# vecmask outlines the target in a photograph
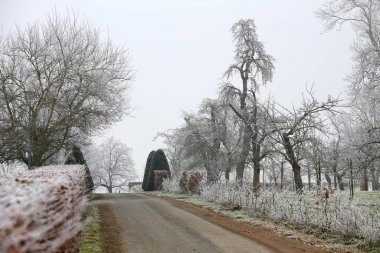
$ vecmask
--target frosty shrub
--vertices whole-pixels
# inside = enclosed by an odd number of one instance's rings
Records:
[[[141,187],[141,185],[136,185],[132,186],[129,190],[129,192],[136,193],[142,192],[143,191]]]
[[[263,190],[258,194],[252,194],[252,185],[248,184],[241,185],[232,182],[201,185],[199,198],[211,202],[217,203],[223,206],[239,206],[252,215],[266,218],[271,220],[291,223],[300,227],[317,227],[340,235],[362,239],[367,242],[371,242],[376,244],[380,244],[380,218],[378,194],[369,199],[356,197],[353,201],[349,199],[348,192],[334,192],[323,190],[318,193],[314,192],[306,192],[302,194],[298,194],[286,191],[281,192],[269,189]],[[171,182],[165,189],[167,192],[174,188],[177,192],[179,187],[175,187],[175,183]]]
[[[86,188],[85,185],[85,171],[83,166],[79,165],[54,166],[42,167],[32,171],[27,171],[5,175],[0,178],[0,208],[1,212],[0,227],[0,252],[78,252],[77,240],[82,230],[83,212],[85,206],[86,200],[84,196]]]
[[[162,191],[174,193],[183,193],[181,189],[179,187],[179,183],[178,185],[179,179],[176,177],[172,177],[171,179],[169,178],[164,179],[162,183]]]
[[[179,178],[177,177],[170,179],[164,179],[163,183],[163,187],[162,190],[167,192],[182,193],[188,193],[195,194],[199,195],[201,192],[203,175],[201,172],[195,171],[190,171],[188,172],[184,171]]]

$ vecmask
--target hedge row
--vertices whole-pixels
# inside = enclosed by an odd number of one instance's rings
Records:
[[[11,175],[5,175],[0,178],[0,208],[1,212],[0,227],[0,252],[78,252],[77,241],[82,230],[83,220],[83,213],[86,201],[84,196],[85,190],[85,173],[83,165],[63,165],[59,166],[52,166],[42,167],[32,171],[19,172]]]

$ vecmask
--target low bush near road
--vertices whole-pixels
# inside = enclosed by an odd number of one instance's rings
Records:
[[[85,179],[84,168],[80,165],[71,165],[69,166],[56,166],[42,167],[32,171],[19,172],[12,174],[8,174],[0,177],[0,208],[1,212],[0,227],[0,252],[77,252],[79,248],[77,242],[82,229],[83,213],[85,206],[85,200],[84,196],[85,190],[84,177]]]

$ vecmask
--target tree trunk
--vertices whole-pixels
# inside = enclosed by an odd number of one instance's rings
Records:
[[[244,129],[243,141],[241,151],[239,157],[236,168],[236,180],[241,183],[242,183],[243,179],[244,171],[247,158],[249,153],[250,143],[250,135],[249,130],[247,126],[245,126]]]
[[[274,184],[276,191],[278,188],[278,175],[276,175],[275,166],[273,166],[272,168],[273,178]],[[270,182],[271,184],[272,186],[272,181]]]
[[[311,190],[311,173],[310,166],[307,166],[307,170],[308,182],[308,190]]]
[[[286,151],[287,157],[287,158],[291,164],[293,171],[294,177],[295,189],[297,193],[302,193],[303,191],[303,185],[301,173],[301,167],[297,161],[294,152],[293,147],[290,142],[289,136],[285,133],[283,133],[282,136],[283,141],[283,145]]]
[[[281,192],[283,190],[283,186],[284,172],[284,162],[281,162],[280,175],[280,188]]]
[[[109,193],[112,193],[113,187],[112,176],[109,174],[108,173],[109,184],[107,188],[107,189]]]
[[[225,171],[225,178],[226,182],[228,182],[230,178],[230,173],[232,169],[233,163],[232,155],[231,152],[229,152],[227,153],[228,157],[228,163],[227,167]]]
[[[246,121],[245,123],[244,121],[244,130],[241,150],[237,164],[236,169],[236,180],[241,184],[242,184],[244,173],[245,166],[249,152],[250,146],[250,133],[249,128]],[[248,93],[248,75],[247,77],[248,72],[244,72],[243,70],[240,70],[240,74],[242,79],[242,90],[240,94],[240,109],[242,112],[242,117],[246,120],[249,118],[246,106],[246,100]],[[239,114],[234,109],[232,105],[230,105],[236,114]]]
[[[315,161],[316,178],[317,189],[318,191],[321,187],[321,173],[320,162],[319,159],[316,163]]]
[[[371,173],[371,178],[372,190],[375,191],[379,191],[380,187],[379,186],[379,175],[377,172],[376,174],[376,170],[375,166],[373,166],[370,171]]]
[[[211,168],[211,166],[205,165],[204,164],[206,171],[207,174],[206,181],[207,179],[207,183],[212,184],[218,181],[218,176],[216,171]]]
[[[339,190],[344,191],[344,184],[342,178],[343,180],[343,177],[337,173],[336,176],[338,182]]]
[[[367,167],[363,168],[363,175],[361,187],[360,187],[362,191],[368,191],[368,181],[367,168],[365,168]]]
[[[264,168],[262,170],[263,174],[262,172],[262,179],[263,187],[265,190],[266,184],[265,179],[265,175]],[[260,181],[258,184],[260,188]],[[260,174],[260,170],[259,168],[259,172]]]
[[[255,193],[258,189],[259,191],[260,185],[260,162],[254,161],[253,162],[253,190]]]
[[[329,172],[325,171],[325,178],[327,182],[329,187],[331,188],[332,182],[331,178],[328,173]]]
[[[302,193],[303,191],[303,186],[301,173],[301,169],[300,165],[296,162],[295,161],[292,165],[294,176],[295,189],[297,193]]]
[[[348,160],[348,165],[350,173],[350,199],[353,199],[354,195],[354,186],[353,175],[353,171],[352,160],[350,160],[352,159]]]
[[[225,178],[226,182],[228,182],[230,178],[229,174],[230,176],[230,172],[231,168],[227,168],[225,172]]]

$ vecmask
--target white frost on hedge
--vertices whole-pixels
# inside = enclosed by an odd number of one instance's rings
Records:
[[[0,224],[0,252],[73,252],[73,250],[66,247],[74,243],[82,229],[83,212],[86,201],[84,197],[85,187],[84,181],[85,175],[83,166],[79,165],[63,165],[59,166],[50,166],[42,167],[32,171],[25,171],[4,175],[0,177],[0,211],[1,215]]]

